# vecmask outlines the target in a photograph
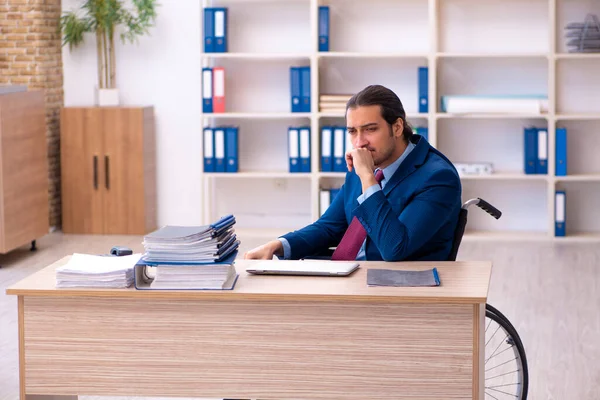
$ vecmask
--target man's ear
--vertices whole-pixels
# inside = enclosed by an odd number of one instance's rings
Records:
[[[404,128],[404,124],[402,119],[400,118],[398,118],[394,124],[393,129],[394,135],[395,137],[399,137],[402,136]]]

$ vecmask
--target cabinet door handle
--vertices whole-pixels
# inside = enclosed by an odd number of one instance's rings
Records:
[[[108,191],[109,188],[109,156],[105,155],[105,186]]]
[[[95,154],[93,157],[93,181],[94,189],[98,189],[98,158]]]

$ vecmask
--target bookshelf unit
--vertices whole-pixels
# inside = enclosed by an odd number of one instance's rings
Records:
[[[582,22],[588,12],[600,15],[600,3],[590,0],[494,0],[483,2],[472,0],[376,0],[367,3],[356,0],[201,0],[202,7],[228,7],[228,53],[201,53],[203,67],[225,67],[226,113],[201,115],[203,126],[239,125],[239,173],[203,173],[204,223],[229,212],[237,215],[239,230],[270,238],[313,222],[319,216],[319,190],[341,186],[345,173],[320,171],[320,127],[328,125],[344,125],[344,114],[319,110],[319,94],[350,94],[378,82],[394,90],[403,102],[410,125],[428,127],[429,142],[455,162],[492,161],[496,172],[488,176],[462,176],[463,200],[481,196],[504,212],[499,221],[477,210],[470,214],[465,240],[513,240],[600,241],[600,209],[594,206],[600,199],[600,157],[595,156],[595,149],[600,148],[600,104],[597,100],[600,89],[600,53],[567,53],[563,27],[570,22]],[[543,94],[548,96],[549,111],[542,114],[451,114],[440,112],[441,95]],[[548,175],[528,175],[523,172],[523,127],[532,125],[548,129]],[[288,173],[287,127],[303,125],[311,128],[311,173]],[[291,113],[290,105],[289,66],[311,66],[311,113]],[[555,128],[567,127],[567,176],[555,176]],[[567,190],[566,237],[554,237],[555,190]],[[417,67],[429,67],[429,113],[418,113]],[[329,5],[329,52],[318,52],[318,6]]]

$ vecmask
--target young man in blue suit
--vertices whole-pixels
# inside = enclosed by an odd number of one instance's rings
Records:
[[[348,173],[340,191],[324,214],[314,223],[269,242],[246,253],[245,259],[272,259],[274,255],[286,259],[298,259],[315,255],[337,245],[332,260],[370,260],[403,261],[426,260],[441,261],[446,260],[450,252],[461,206],[461,185],[459,175],[449,160],[422,137],[415,134],[407,123],[403,105],[394,92],[382,86],[372,85],[353,96],[346,105],[346,121],[353,148],[346,155]]]

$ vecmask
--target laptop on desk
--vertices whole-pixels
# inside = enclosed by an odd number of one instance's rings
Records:
[[[316,276],[348,276],[359,268],[359,263],[352,261],[333,261],[305,260],[279,260],[273,261],[269,260],[267,261],[254,263],[246,269],[246,272],[256,275],[293,275]]]

